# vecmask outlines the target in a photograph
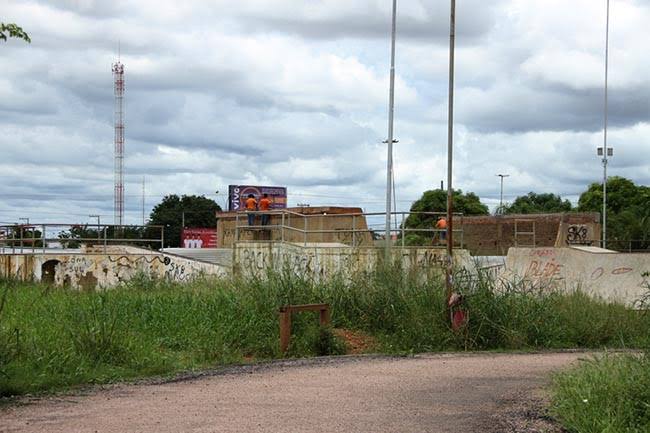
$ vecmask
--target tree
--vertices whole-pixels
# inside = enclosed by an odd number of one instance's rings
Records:
[[[7,24],[3,23],[0,23],[0,40],[4,40],[5,42],[10,38],[15,38],[22,39],[31,44],[31,40],[27,33],[20,27],[15,24],[11,23]]]
[[[615,176],[607,179],[607,239],[612,242],[608,247],[623,249],[630,247],[634,249],[647,249],[650,245],[650,187],[635,184],[631,180],[621,177]],[[603,194],[601,183],[592,183],[587,190],[581,194],[578,204],[578,211],[602,212]]]
[[[29,248],[36,247],[43,247],[42,236],[42,232],[33,226],[25,225],[13,225],[4,236],[5,238],[4,244],[8,246]]]
[[[165,246],[174,247],[180,246],[180,239],[184,221],[184,227],[206,228],[216,228],[216,213],[222,210],[220,206],[213,200],[202,196],[191,195],[191,196],[184,195],[180,197],[175,194],[164,196],[163,201],[154,207],[150,215],[149,225],[159,225],[164,226]],[[154,236],[158,237],[159,233],[152,229],[147,229],[147,237]]]
[[[508,214],[523,214],[546,213],[568,212],[572,210],[571,204],[568,200],[564,200],[558,195],[550,193],[544,193],[538,194],[530,191],[527,195],[517,197],[512,204],[504,206],[503,213]]]
[[[461,213],[465,215],[487,215],[489,211],[488,207],[482,203],[477,195],[471,192],[465,194],[460,190],[453,190],[453,209],[455,213]],[[414,202],[410,208],[410,212],[446,212],[447,204],[447,191],[440,189],[425,191],[420,199]],[[414,213],[409,215],[404,224],[404,228],[423,229],[432,229],[434,224],[435,216]],[[406,236],[405,243],[409,245],[422,245],[429,244],[431,240],[431,233],[411,233]]]

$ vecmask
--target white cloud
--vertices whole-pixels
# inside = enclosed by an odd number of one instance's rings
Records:
[[[234,182],[288,185],[291,202],[357,205],[381,211],[384,199],[387,125],[390,3],[376,0],[311,2],[244,0],[239,2],[101,1],[4,1],[3,20],[20,23],[34,40],[31,45],[15,40],[0,44],[3,72],[0,82],[0,177],[5,187],[0,194],[0,221],[26,216],[51,220],[82,219],[90,213],[112,216],[113,160],[113,96],[110,68],[121,39],[123,62],[126,66],[126,140],[127,218],[139,221],[141,179],[146,175],[148,208],[169,193],[214,194]],[[602,168],[594,152],[602,144],[604,24],[604,1],[519,0],[471,1],[458,4],[456,84],[456,128],[454,186],[476,193],[492,204],[498,199],[498,173],[507,172],[506,199],[532,191],[576,195],[601,176]],[[395,133],[400,142],[395,147],[398,205],[404,209],[426,189],[437,188],[446,175],[448,1],[440,0],[399,2]],[[610,141],[616,150],[609,172],[650,184],[650,173],[645,158],[650,130],[650,62],[646,50],[650,5],[643,1],[617,0],[612,2],[610,93]]]

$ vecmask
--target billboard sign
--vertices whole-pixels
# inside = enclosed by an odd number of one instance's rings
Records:
[[[216,229],[208,228],[183,228],[181,235],[181,244],[183,248],[217,248],[217,234]]]
[[[229,211],[239,211],[245,209],[245,201],[249,194],[253,194],[258,201],[265,194],[267,194],[271,200],[271,209],[283,209],[287,207],[287,191],[286,187],[268,186],[234,185],[229,185]]]

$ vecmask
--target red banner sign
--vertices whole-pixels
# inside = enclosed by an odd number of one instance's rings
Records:
[[[186,228],[182,230],[181,239],[181,247],[186,248],[217,248],[217,234],[216,229],[204,228]]]

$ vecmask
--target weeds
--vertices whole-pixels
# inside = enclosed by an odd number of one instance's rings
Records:
[[[644,433],[650,431],[650,357],[634,355],[611,355],[585,362],[577,368],[559,375],[555,378],[552,412],[570,432],[591,433]]]
[[[471,319],[464,333],[456,334],[450,330],[446,319],[445,298],[442,280],[405,272],[396,266],[375,272],[358,274],[350,282],[338,277],[321,283],[286,272],[271,273],[264,279],[205,279],[182,285],[141,277],[117,288],[100,292],[83,293],[66,289],[48,289],[34,284],[22,283],[8,291],[8,282],[0,282],[0,293],[4,293],[4,308],[0,313],[0,342],[11,342],[11,330],[20,329],[20,352],[12,343],[0,345],[0,394],[6,395],[54,389],[89,382],[105,382],[153,374],[170,374],[176,371],[280,357],[278,308],[283,305],[327,302],[331,307],[332,327],[360,331],[377,342],[375,350],[386,353],[407,353],[444,350],[511,349],[577,347],[638,347],[647,343],[649,316],[633,313],[622,306],[591,299],[580,293],[566,294],[534,290],[521,284],[497,288],[494,279],[483,276],[467,285],[465,292]],[[294,315],[289,356],[307,356],[344,353],[346,347],[331,329],[320,330],[313,315]]]

